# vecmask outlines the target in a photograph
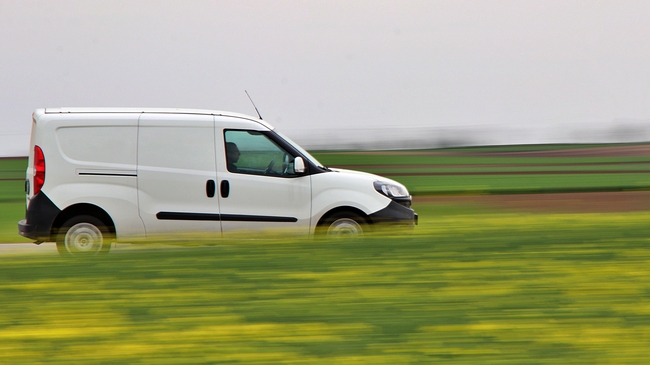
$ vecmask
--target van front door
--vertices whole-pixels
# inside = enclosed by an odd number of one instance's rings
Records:
[[[243,232],[247,234],[252,230],[284,230],[288,233],[309,234],[311,210],[311,176],[296,174],[293,166],[294,156],[274,141],[269,131],[229,130],[219,131],[218,127],[214,139],[223,146],[223,153],[217,155],[219,180],[219,196],[222,230],[225,235],[235,232]]]
[[[187,234],[194,238],[198,237],[197,232],[212,233],[220,236],[219,205],[216,196],[216,170],[214,132],[214,120],[212,115],[169,114],[143,114],[139,121],[138,150],[138,193],[139,211],[148,237],[160,235],[164,239],[168,233]]]

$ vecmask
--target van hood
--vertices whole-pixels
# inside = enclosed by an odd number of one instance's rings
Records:
[[[378,175],[373,174],[359,171],[345,169],[337,168],[328,168],[333,172],[340,173],[350,175],[354,175],[360,178],[364,176],[370,179],[384,179],[384,178]]]
[[[349,176],[353,176],[357,179],[363,179],[373,183],[376,181],[386,182],[402,186],[407,191],[406,187],[402,184],[396,181],[382,176],[364,172],[352,170],[336,168],[328,168],[333,172],[343,174]]]

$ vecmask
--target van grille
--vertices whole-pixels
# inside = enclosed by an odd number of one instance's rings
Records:
[[[411,197],[407,197],[409,198],[394,198],[393,201],[407,208],[410,208],[412,204],[412,200]]]

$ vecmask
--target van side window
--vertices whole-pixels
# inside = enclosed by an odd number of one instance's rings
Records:
[[[261,132],[240,130],[226,130],[224,133],[226,158],[228,171],[236,173],[287,177],[296,176],[294,169],[294,157]]]

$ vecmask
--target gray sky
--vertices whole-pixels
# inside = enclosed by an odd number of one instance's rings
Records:
[[[138,106],[206,108],[256,114],[243,90],[248,90],[266,120],[306,147],[319,148],[346,145],[367,146],[366,141],[380,141],[383,148],[400,139],[418,147],[460,143],[522,143],[650,140],[650,1],[552,1],[489,0],[471,1],[164,1],[52,1],[0,0],[0,156],[28,154],[31,111],[41,107],[78,106]]]

